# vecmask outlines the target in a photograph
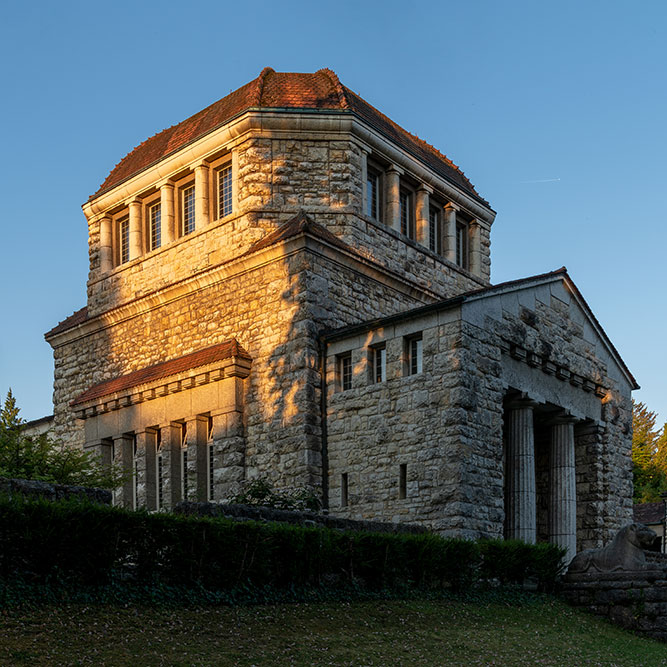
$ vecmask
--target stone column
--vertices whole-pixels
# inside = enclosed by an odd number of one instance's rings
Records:
[[[223,500],[227,499],[240,491],[242,482],[245,477],[245,452],[246,446],[243,419],[243,380],[238,377],[224,378],[221,395],[224,399],[219,410],[212,413],[212,441],[214,461],[214,500]]]
[[[114,504],[129,509],[134,509],[135,503],[134,451],[135,441],[134,435],[124,434],[113,438],[114,454],[114,463],[120,467],[124,475],[124,480],[121,486],[114,491]]]
[[[100,229],[100,272],[103,274],[110,272],[113,267],[112,227],[112,222],[110,217],[105,215],[101,217],[99,221]]]
[[[506,414],[508,420],[506,462],[506,526],[508,539],[518,539],[531,544],[536,542],[536,492],[535,469],[533,411],[534,403],[526,401],[509,406]]]
[[[416,193],[415,213],[416,227],[416,240],[425,247],[429,248],[429,199],[432,191],[427,185],[421,185]]]
[[[156,454],[157,432],[152,430],[140,431],[135,433],[136,445],[136,473],[137,477],[136,488],[136,503],[137,507],[143,507],[153,511],[157,509],[156,464]]]
[[[386,192],[385,196],[386,206],[385,224],[396,231],[400,232],[400,179],[401,171],[395,166],[390,166],[385,173],[386,187]]]
[[[181,501],[181,424],[175,423],[171,423],[160,426],[160,434],[162,446],[163,486],[163,497],[165,509],[172,509],[177,503]]]
[[[208,417],[199,415],[186,420],[187,433],[188,469],[188,500],[194,500],[200,502],[206,502],[208,495],[208,476],[207,441]]]
[[[161,239],[163,245],[173,242],[175,235],[175,231],[174,226],[175,222],[174,199],[174,185],[168,181],[160,185],[161,207]]]
[[[210,223],[209,210],[209,168],[208,164],[200,164],[194,168],[195,182],[195,228],[200,229],[204,228]]]
[[[565,416],[555,421],[551,428],[550,457],[550,472],[549,485],[550,489],[549,508],[549,541],[567,549],[566,564],[576,555],[576,485],[575,462],[574,419]]]
[[[453,263],[456,263],[456,214],[458,207],[452,203],[448,203],[444,208],[445,214],[444,227],[443,250],[445,258]]]
[[[136,199],[129,203],[129,259],[132,260],[141,256],[143,252],[142,233],[142,204],[140,200]]]
[[[477,220],[473,220],[469,225],[469,271],[475,275],[481,275],[481,230],[479,222]]]

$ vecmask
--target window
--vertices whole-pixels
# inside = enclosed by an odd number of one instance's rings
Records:
[[[151,251],[155,250],[161,246],[161,205],[159,202],[149,206],[148,212],[149,226],[149,247]]]
[[[222,218],[231,214],[233,210],[232,193],[232,167],[230,165],[224,167],[218,171],[218,218]]]
[[[137,510],[138,488],[139,477],[138,472],[138,466],[137,445],[136,436],[133,436],[132,448],[133,454],[133,464],[132,469],[133,483],[132,508]]]
[[[467,269],[468,267],[468,227],[466,223],[460,222],[457,221],[456,228],[456,264],[461,267]]]
[[[372,376],[372,381],[376,383],[386,382],[386,344],[381,344],[371,348]]]
[[[181,193],[182,235],[186,235],[195,231],[195,186],[191,185],[183,189]]]
[[[405,338],[406,368],[405,366],[406,375],[415,375],[422,372],[422,333]]]
[[[439,208],[429,207],[429,249],[436,253],[441,254],[442,250],[441,231],[441,214]]]
[[[164,507],[164,486],[163,463],[163,454],[161,434],[161,431],[158,427],[156,434],[156,504],[158,510]]]
[[[407,496],[407,464],[401,464],[399,470],[399,499],[405,499]]]
[[[348,473],[343,473],[341,476],[341,507],[348,507]]]
[[[129,240],[129,217],[125,217],[120,220],[118,224],[119,246],[119,264],[123,264],[128,262],[130,258],[130,254],[129,249],[130,245]]]
[[[207,442],[208,466],[208,501],[214,501],[214,467],[215,461],[213,435],[213,418],[209,415],[207,426],[207,436],[208,444]]]
[[[405,235],[414,240],[415,238],[415,223],[412,202],[412,193],[402,189],[399,196],[400,202],[400,214],[401,232]]]
[[[352,385],[352,360],[351,353],[346,353],[337,357],[337,364],[338,386],[340,391],[345,391],[351,389]]]
[[[183,500],[187,500],[188,496],[188,457],[187,434],[187,424],[183,423],[181,427],[181,491]]]
[[[368,168],[367,172],[366,195],[367,193],[366,212],[367,216],[377,221],[381,221],[381,176],[379,172],[372,168]]]

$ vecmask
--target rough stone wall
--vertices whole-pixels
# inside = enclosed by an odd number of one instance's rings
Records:
[[[91,316],[160,289],[238,256],[284,221],[302,209],[362,254],[444,298],[479,287],[481,283],[423,246],[384,226],[361,216],[363,199],[362,152],[353,140],[294,140],[251,137],[235,148],[238,154],[237,186],[238,198],[234,215],[205,226],[198,225],[195,232],[115,269],[106,278],[99,275],[99,221],[89,223],[90,275],[88,285],[88,307]],[[488,231],[482,229],[482,281],[488,281],[490,268]],[[212,218],[215,207],[212,200],[210,206]]]
[[[422,523],[445,534],[473,537],[499,537],[503,535],[504,503],[503,401],[510,391],[519,391],[543,405],[543,412],[535,411],[539,537],[547,537],[549,415],[557,408],[568,410],[579,420],[575,428],[578,549],[600,546],[631,518],[631,477],[629,449],[630,387],[577,305],[560,283],[487,298],[394,324],[376,332],[358,333],[332,343],[328,361],[328,433],[330,510],[337,515],[364,519],[384,517]],[[403,336],[420,331],[423,337],[423,373],[403,377]],[[385,340],[387,351],[387,382],[373,384],[368,368],[370,346]],[[336,355],[351,350],[354,372],[351,390],[335,391]],[[399,465],[407,463],[408,491],[406,499],[398,498]],[[342,507],[341,474],[348,475],[348,506]],[[594,393],[595,384],[584,387],[578,372],[605,390],[604,398]],[[526,352],[521,363],[511,355],[516,345]]]

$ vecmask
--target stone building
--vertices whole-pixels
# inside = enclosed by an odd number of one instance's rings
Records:
[[[554,540],[569,547],[596,546],[631,517],[630,392],[637,384],[564,269],[494,287],[490,283],[490,229],[496,214],[456,165],[430,145],[407,132],[340,83],[334,72],[278,73],[266,67],[259,77],[183,122],[153,136],[125,156],[83,207],[88,223],[90,267],[87,305],[46,334],[55,357],[54,432],[58,437],[122,463],[134,476],[117,494],[119,503],[167,509],[182,498],[225,500],[246,480],[263,475],[279,487],[311,486],[322,491],[324,503],[334,515],[424,523],[444,534]]]

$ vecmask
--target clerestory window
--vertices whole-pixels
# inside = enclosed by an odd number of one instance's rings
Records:
[[[438,254],[442,254],[442,220],[441,209],[431,206],[429,209],[429,237],[428,241],[430,250]]]
[[[220,169],[217,173],[217,194],[218,192],[217,203],[218,208],[217,215],[218,218],[222,218],[233,213],[232,168],[230,164]]]
[[[161,205],[159,202],[149,206],[148,212],[149,224],[149,249],[152,251],[158,249],[161,245]]]
[[[382,183],[381,172],[369,166],[367,172],[366,193],[367,197],[366,206],[366,215],[371,218],[379,222],[382,220],[381,185]]]
[[[400,218],[401,232],[409,238],[414,240],[416,238],[415,231],[415,224],[413,200],[413,193],[406,190],[401,190],[399,195],[400,209]]]
[[[123,264],[128,262],[130,258],[130,233],[129,217],[121,218],[118,223],[119,251],[119,264]]]
[[[195,231],[195,187],[193,184],[182,189],[181,194],[181,231],[183,236],[191,233]]]
[[[456,226],[456,264],[465,269],[469,269],[468,254],[468,227],[467,223],[457,221]]]

